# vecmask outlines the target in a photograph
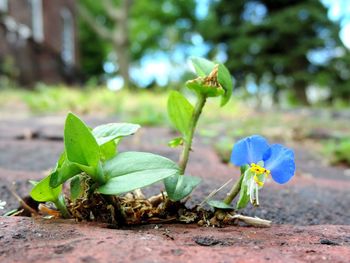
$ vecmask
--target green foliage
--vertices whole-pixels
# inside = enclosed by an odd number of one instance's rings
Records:
[[[30,194],[33,199],[39,202],[49,202],[49,201],[53,202],[57,202],[58,198],[61,193],[62,189],[61,185],[55,188],[51,187],[50,184],[50,176],[48,176],[35,185],[31,191]]]
[[[237,202],[236,207],[237,210],[246,207],[249,202],[250,198],[250,196],[248,190],[248,183],[252,177],[253,176],[249,169],[244,172],[244,173],[240,191],[239,198]]]
[[[326,153],[329,157],[331,162],[336,164],[337,163],[345,163],[350,166],[350,138],[343,138],[345,139],[335,141],[335,140],[330,141],[326,143],[325,147],[325,151]]]
[[[179,44],[187,44],[191,43],[185,33],[189,34],[191,28],[194,28],[196,4],[194,0],[161,0],[157,1],[133,1],[128,19],[130,45],[126,48],[131,57],[132,61],[138,63],[143,56],[158,51],[168,52],[174,50],[175,46]],[[80,18],[79,25],[79,32],[81,43],[85,43],[80,48],[82,60],[82,67],[87,76],[99,76],[103,74],[103,64],[108,60],[112,60],[110,54],[114,47],[102,38],[98,37],[88,25]],[[118,26],[108,15],[104,9],[101,1],[85,0],[78,3],[87,8],[101,25],[109,29],[117,28]],[[118,6],[121,2],[112,1]]]
[[[218,69],[218,74],[217,78],[219,83],[221,84],[225,91],[225,94],[222,96],[221,105],[222,106],[226,105],[229,100],[230,100],[232,93],[233,85],[232,81],[232,77],[228,70],[223,64],[219,64]]]
[[[92,133],[96,139],[98,144],[100,146],[112,141],[114,141],[119,138],[131,135],[135,133],[139,130],[140,126],[141,125],[129,123],[108,123],[110,124],[106,124],[98,126],[92,130]]]
[[[62,186],[66,181],[70,180],[70,198],[75,200],[84,194],[88,196],[95,192],[106,195],[119,195],[163,181],[167,192],[168,198],[174,202],[179,201],[188,196],[201,181],[198,177],[184,175],[188,160],[195,128],[205,103],[210,94],[201,92],[196,93],[198,98],[195,109],[181,93],[174,91],[170,93],[168,101],[168,111],[170,119],[176,128],[182,133],[183,137],[176,138],[170,142],[171,146],[183,145],[183,151],[178,165],[165,157],[150,153],[142,152],[118,152],[117,147],[123,137],[134,134],[141,126],[130,123],[112,123],[101,125],[92,129],[85,124],[81,119],[72,113],[67,114],[64,130],[64,150],[51,174],[35,185],[31,194],[34,199],[44,202],[53,201],[64,216],[70,215],[66,208],[64,196],[60,195]],[[232,85],[231,78],[225,67],[215,63],[214,69],[210,73],[207,65],[212,63],[202,59],[194,59],[198,72],[209,72],[208,76],[203,76],[203,80],[208,81],[211,89],[220,89],[225,92],[220,94],[226,99],[225,89]],[[199,90],[206,90],[207,83],[199,83]],[[218,81],[218,69],[221,77]]]
[[[232,83],[230,75],[225,67],[202,58],[193,57],[191,58],[192,64],[196,72],[199,77],[195,79],[187,81],[186,85],[189,89],[194,90],[197,100],[195,107],[190,104],[185,97],[178,92],[172,92],[169,97],[168,104],[168,114],[173,124],[183,135],[183,141],[178,138],[175,139],[170,142],[170,146],[177,146],[183,143],[183,150],[180,156],[179,166],[181,171],[177,174],[164,180],[165,187],[170,200],[174,201],[178,201],[189,195],[200,182],[199,178],[191,176],[185,176],[185,172],[191,148],[193,138],[197,123],[208,98],[211,97],[224,96],[223,105],[227,102],[229,98],[227,94],[231,95],[232,91],[225,91],[226,88],[232,89]],[[217,77],[220,71],[220,79]]]
[[[177,146],[183,145],[183,138],[181,137],[177,137],[179,138],[175,138],[171,140],[168,142],[168,146],[172,148],[179,147]]]
[[[74,200],[79,197],[83,189],[81,186],[82,172],[91,178],[94,184],[100,185],[99,191],[106,194],[111,193],[118,194],[141,188],[162,180],[179,172],[176,164],[168,159],[160,156],[148,153],[129,152],[117,154],[116,149],[117,145],[122,137],[128,136],[134,134],[141,126],[129,123],[111,123],[99,126],[92,130],[81,120],[76,115],[69,113],[66,119],[64,131],[64,142],[65,148],[51,174],[35,185],[30,195],[36,200],[41,202],[50,201],[54,202],[64,215],[68,215],[65,205],[64,198],[60,196],[62,184],[71,178],[71,198]]]
[[[169,199],[173,201],[178,201],[188,196],[201,181],[201,179],[197,177],[184,175],[176,174],[170,177],[169,177],[164,180],[164,183]]]
[[[125,115],[131,115],[131,121],[137,123],[144,126],[157,126],[167,124],[167,119],[166,114],[162,111],[158,109],[158,105],[154,105],[150,103],[147,101],[148,102],[141,101],[141,102],[138,107],[132,110],[131,110],[129,114],[128,113]]]
[[[220,200],[208,200],[207,203],[211,206],[215,208],[223,209],[227,209],[232,210],[235,208],[233,206],[229,205],[224,202]]]
[[[232,82],[232,78],[229,72],[226,67],[222,64],[216,64],[208,60],[202,58],[192,57],[191,60],[193,66],[196,72],[199,77],[195,79],[186,82],[186,86],[197,93],[202,95],[205,97],[213,97],[222,96],[221,106],[224,106],[229,100],[232,94],[233,83]]]
[[[164,157],[150,153],[144,152],[124,152],[118,154],[112,159],[105,162],[103,166],[105,173],[106,178],[109,179],[130,174],[144,170],[150,170],[167,169],[175,171],[178,169],[177,165],[172,161]]]
[[[66,181],[70,178],[82,172],[82,169],[80,168],[75,164],[69,161],[66,156],[66,152],[62,153],[61,157],[57,164],[55,169],[54,170],[51,174],[50,179],[50,186],[53,187],[57,187]]]
[[[220,86],[218,86],[206,85],[206,83],[204,79],[202,79],[198,78],[198,79],[191,80],[186,82],[186,87],[193,91],[206,97],[215,97],[224,95],[225,93],[224,89]]]
[[[79,175],[72,177],[70,184],[70,193],[71,193],[70,197],[73,201],[77,199],[77,198],[81,196],[83,190],[81,186],[81,179]]]
[[[238,81],[239,86],[246,84],[251,78],[257,85],[258,89],[266,83],[271,86],[275,94],[274,98],[278,100],[278,93],[283,90],[290,90],[298,99],[299,103],[307,103],[305,90],[308,85],[318,85],[324,87],[331,87],[332,97],[343,93],[350,77],[349,71],[345,68],[349,68],[349,52],[339,38],[340,25],[332,21],[327,14],[328,10],[321,1],[306,0],[287,1],[283,0],[269,1],[271,0],[252,1],[236,0],[238,1],[222,0],[218,1],[212,1],[208,16],[198,23],[199,31],[202,35],[213,47],[210,51],[210,55],[214,55],[224,50],[216,48],[221,43],[228,58],[226,65]],[[324,58],[322,63],[317,62],[313,53]],[[339,56],[332,53],[336,49],[342,50],[343,55]],[[328,54],[326,58],[323,54]]]
[[[94,136],[90,130],[78,117],[71,113],[69,113],[66,120],[64,131],[64,142],[67,160],[73,163],[78,166],[81,170],[94,177],[95,180],[99,181],[103,181],[103,178],[98,178],[98,168],[100,156],[100,148]]]
[[[107,178],[107,183],[98,188],[99,192],[104,194],[117,195],[150,185],[162,180],[179,172],[177,165],[167,158],[154,154],[142,152],[125,152],[119,154],[104,164],[103,169]]]
[[[176,91],[172,91],[169,96],[168,103],[168,114],[170,119],[175,127],[185,136],[187,136],[190,129],[190,122],[193,115],[194,109],[192,105],[188,101],[182,94]]]
[[[215,66],[215,63],[203,58],[197,57],[192,57],[191,60],[193,66],[197,75],[200,77],[205,77],[209,75],[211,73]]]

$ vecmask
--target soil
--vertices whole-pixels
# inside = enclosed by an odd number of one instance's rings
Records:
[[[248,207],[242,213],[246,215],[256,216],[273,221],[274,225],[267,229],[248,228],[244,227],[206,228],[193,225],[156,225],[140,226],[122,230],[111,230],[105,225],[86,223],[76,223],[70,220],[50,220],[15,217],[0,217],[0,262],[40,262],[44,261],[95,262],[172,262],[176,260],[182,260],[186,262],[236,262],[297,262],[301,261],[314,262],[347,262],[350,257],[350,179],[346,167],[332,167],[327,164],[305,143],[289,144],[295,151],[297,167],[297,173],[290,183],[282,186],[269,182],[260,193],[261,207],[257,208]],[[37,117],[32,119],[14,120],[2,120],[0,130],[0,200],[7,201],[6,210],[0,210],[0,215],[7,211],[18,207],[18,201],[10,191],[14,191],[23,198],[30,190],[29,179],[40,179],[53,166],[63,148],[62,135],[64,117]],[[202,177],[203,181],[186,204],[191,207],[200,202],[215,188],[219,187],[229,179],[238,175],[237,168],[221,163],[215,151],[200,138],[196,138],[188,169],[190,174]],[[167,128],[143,128],[138,134],[123,141],[120,147],[120,151],[133,150],[154,152],[176,160],[179,150],[167,148],[166,144],[175,135]],[[162,191],[162,185],[158,184],[145,190],[146,196]],[[106,120],[89,118],[88,124],[94,125],[107,122]],[[225,190],[216,197],[223,197]]]

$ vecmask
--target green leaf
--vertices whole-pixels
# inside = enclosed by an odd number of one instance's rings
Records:
[[[162,156],[150,153],[144,152],[124,152],[120,153],[113,158],[107,161],[103,164],[103,168],[106,178],[109,179],[115,177],[126,175],[141,171],[150,170],[168,169],[173,170],[178,170],[177,164],[170,160]]]
[[[77,199],[77,198],[81,196],[83,190],[81,186],[81,182],[80,177],[79,175],[73,177],[70,183],[70,190],[71,198],[73,201]]]
[[[206,97],[213,97],[222,96],[225,94],[225,90],[220,86],[222,85],[216,86],[214,86],[206,85],[204,79],[198,78],[196,79],[187,81],[186,83],[186,87],[196,92],[196,93],[204,95]]]
[[[64,131],[64,141],[66,154],[69,161],[78,164],[83,171],[82,167],[88,167],[92,168],[96,168],[99,162],[100,155],[100,151],[99,146],[90,130],[75,114],[69,113],[66,120]]]
[[[141,126],[137,124],[127,123],[108,123],[110,124],[106,124],[95,127],[92,132],[96,139],[98,144],[100,146],[111,141],[113,141],[119,138],[131,135],[137,132],[138,130]]]
[[[224,202],[220,200],[208,200],[207,202],[210,206],[221,209],[228,209],[233,210],[234,208],[233,206],[229,205]]]
[[[212,62],[206,59],[198,57],[191,57],[190,59],[194,68],[196,72],[199,77],[205,77],[209,75],[211,73],[215,66],[215,63]]]
[[[140,152],[124,152],[105,162],[103,166],[103,169],[107,178],[107,183],[99,187],[97,191],[103,194],[118,195],[124,193],[153,184],[175,174],[180,173],[177,164],[170,160],[164,157],[150,153]]]
[[[34,188],[39,182],[40,181],[30,180],[29,180],[29,182]]]
[[[181,137],[177,137],[179,138],[175,138],[171,140],[168,142],[168,146],[172,148],[179,147],[177,146],[183,145],[183,138]]]
[[[199,183],[200,183],[201,179],[197,177],[192,176],[188,176],[177,174],[176,174],[171,177],[165,179],[164,182],[165,187],[169,198],[173,201],[178,201],[188,196]]]
[[[110,141],[100,146],[100,152],[102,161],[105,161],[110,159],[116,155],[117,149],[117,142],[115,141]],[[118,142],[118,139],[117,140]]]
[[[121,176],[115,177],[108,180],[107,183],[99,187],[97,191],[103,194],[113,195],[117,195],[128,192],[151,185],[179,172],[175,169],[153,169],[147,170],[139,171],[128,174]]]
[[[168,101],[167,110],[168,108],[168,114],[170,119],[173,124],[183,135],[187,135],[189,133],[190,125],[190,121],[193,114],[194,110],[193,106],[188,101],[182,94],[176,91],[172,91],[169,96]]]
[[[247,168],[244,173],[244,177],[242,181],[241,186],[240,194],[236,207],[237,210],[246,207],[250,200],[250,197],[248,191],[248,186],[247,182],[249,182],[249,177],[251,177],[252,176],[249,169],[248,171]],[[243,166],[240,168],[244,167],[243,169],[245,169],[245,167]]]
[[[225,94],[222,97],[221,102],[221,106],[224,106],[230,100],[232,93],[233,88],[232,77],[230,73],[226,67],[222,64],[219,64],[218,71],[218,81],[224,89],[225,90]]]
[[[63,183],[72,177],[83,171],[75,164],[66,159],[65,159],[61,165],[60,165],[59,161],[56,168],[56,169],[51,173],[50,186],[55,188],[56,187]]]
[[[249,202],[250,198],[248,192],[248,187],[246,185],[241,187],[239,199],[237,203],[236,207],[237,211],[239,209],[245,208]]]
[[[47,201],[55,202],[57,201],[60,194],[62,190],[62,184],[58,187],[54,188],[50,187],[50,180],[51,174],[43,179],[37,184],[34,186],[30,194],[31,197],[35,200],[39,202],[49,202]]]

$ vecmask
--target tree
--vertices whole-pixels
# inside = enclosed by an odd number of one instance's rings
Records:
[[[83,44],[91,46],[89,55],[93,49],[97,58],[103,53],[105,60],[107,51],[113,50],[117,57],[120,74],[123,78],[126,85],[131,88],[129,72],[130,64],[135,61],[139,61],[145,54],[158,50],[169,51],[178,43],[186,42],[186,34],[183,33],[192,27],[195,19],[194,11],[195,9],[195,0],[170,0],[148,1],[114,0],[104,0],[98,1],[86,0],[80,2],[80,14],[83,22],[80,30],[87,30],[86,25],[90,28],[97,37],[92,43],[87,42]],[[91,56],[85,59],[100,64],[104,62]],[[96,50],[95,45],[96,42],[103,43],[103,51]],[[87,54],[81,54],[85,58]]]
[[[268,81],[274,90],[276,99],[278,92],[282,89],[290,89],[302,104],[308,104],[306,93],[307,86],[311,84],[319,84],[315,75],[327,73],[328,85],[338,79],[330,66],[340,59],[336,53],[340,49],[347,53],[345,48],[339,37],[339,25],[329,20],[326,7],[319,1],[311,0],[264,0],[248,1],[240,0],[234,1],[222,0],[213,2],[211,12],[207,20],[200,26],[202,35],[214,45],[222,44],[228,56],[227,65],[238,81],[243,83],[247,76],[253,76],[256,82]],[[214,48],[211,55],[215,54],[216,50]]]
[[[113,25],[111,29],[107,26],[100,23],[96,19],[88,10],[84,5],[79,5],[79,12],[81,16],[91,27],[99,37],[106,41],[111,42],[117,56],[118,61],[119,65],[120,73],[124,81],[124,85],[127,87],[131,87],[130,85],[129,66],[130,66],[129,49],[128,17],[132,0],[121,0],[119,6],[111,0],[102,0],[101,3],[104,12],[112,22]]]

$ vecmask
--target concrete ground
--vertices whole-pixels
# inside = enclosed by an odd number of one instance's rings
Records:
[[[48,220],[36,218],[14,217],[0,217],[0,262],[168,262],[182,261],[187,262],[350,262],[350,181],[349,170],[341,167],[333,167],[326,164],[312,150],[306,143],[288,145],[296,151],[297,173],[289,184],[280,186],[272,182],[268,183],[261,192],[261,208],[248,207],[242,213],[271,220],[275,223],[271,228],[261,229],[246,227],[204,228],[193,225],[172,224],[137,226],[126,229],[109,229],[107,225],[92,223],[77,223],[71,220]],[[59,116],[12,119],[1,117],[0,134],[0,199],[7,202],[6,211],[18,207],[18,202],[10,191],[14,191],[22,197],[26,196],[30,190],[29,179],[41,179],[47,170],[53,166],[63,148],[62,140],[64,117]],[[203,181],[188,202],[189,206],[197,204],[215,188],[220,186],[229,179],[238,175],[237,168],[223,164],[211,147],[205,144],[201,138],[196,138],[188,169],[190,174],[202,177]],[[138,134],[126,139],[121,144],[120,151],[132,150],[147,151],[161,154],[177,161],[178,150],[171,149],[166,146],[168,140],[176,135],[166,128],[143,128]],[[86,117],[87,122],[92,126],[102,123],[116,121],[112,119]],[[159,192],[161,185],[157,185],[145,190],[149,194]],[[217,196],[223,198],[224,192]]]

